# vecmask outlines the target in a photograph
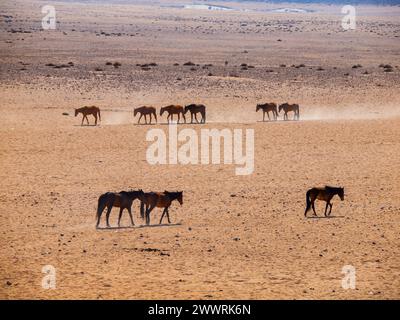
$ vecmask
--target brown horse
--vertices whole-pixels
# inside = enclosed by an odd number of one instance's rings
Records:
[[[284,103],[280,105],[279,106],[279,114],[283,108],[284,112],[284,120],[288,120],[288,112],[294,112],[294,116],[293,120],[299,120],[299,115],[300,117],[299,110],[299,105],[297,104],[292,104]]]
[[[271,119],[269,113],[271,111],[273,116],[273,120],[275,120],[276,121],[278,116],[277,105],[274,103],[267,103],[263,104],[257,104],[256,108],[256,112],[258,112],[261,108],[263,111],[263,123],[265,120],[265,114],[266,112],[268,116],[268,120],[271,121]]]
[[[160,225],[162,222],[162,220],[165,214],[167,215],[168,223],[170,223],[169,212],[169,208],[174,200],[177,200],[182,206],[183,202],[183,192],[171,192],[166,191],[162,192],[155,192],[145,193],[143,199],[141,203],[141,215],[142,219],[146,218],[146,224],[149,225],[150,223],[150,213],[155,207],[164,208],[160,221]]]
[[[185,114],[189,111],[190,111],[191,117],[191,122],[189,123],[193,123],[193,114],[197,123],[199,123],[199,121],[197,119],[197,113],[200,113],[202,117],[200,123],[205,123],[206,115],[206,107],[202,104],[191,104],[185,106],[184,113]]]
[[[184,121],[186,124],[186,119],[184,113],[184,109],[182,106],[178,105],[171,105],[163,107],[160,110],[160,116],[162,116],[165,111],[168,112],[167,121],[170,122],[170,117],[172,122],[173,120],[173,115],[176,114],[178,115],[178,124],[180,119],[180,114],[182,114]]]
[[[140,118],[139,116],[138,124],[139,124],[142,117],[144,114],[145,120],[146,125],[147,123],[147,115],[150,115],[150,125],[152,120],[152,115],[154,115],[156,123],[157,123],[157,121],[156,108],[155,108],[151,106],[141,106],[143,107],[135,108],[134,111],[134,117],[138,114],[136,113],[140,113]]]
[[[97,219],[96,228],[98,228],[100,223],[100,219],[105,207],[107,207],[106,219],[107,227],[110,227],[109,221],[109,217],[112,209],[112,207],[119,207],[120,209],[118,221],[118,227],[120,227],[120,222],[122,215],[124,209],[127,209],[130,216],[132,227],[134,224],[133,219],[131,211],[132,202],[136,199],[143,200],[144,198],[144,193],[142,189],[137,191],[122,191],[118,193],[108,192],[103,194],[99,197],[98,201],[97,216],[96,214]]]
[[[97,125],[97,115],[101,121],[100,110],[98,107],[94,106],[84,106],[84,107],[76,109],[75,110],[75,117],[80,113],[84,114],[83,115],[82,121],[81,125],[83,125],[84,120],[86,117],[87,125],[89,125],[88,115],[93,115],[95,118],[95,125]]]
[[[317,216],[315,209],[314,203],[316,199],[326,201],[325,216],[332,214],[331,213],[333,205],[330,202],[333,197],[337,194],[343,202],[344,198],[344,188],[338,187],[324,186],[326,187],[320,188],[315,187],[308,190],[306,194],[306,205],[305,216],[307,216],[307,212],[312,208],[315,216]],[[328,206],[330,206],[329,214],[327,212]]]

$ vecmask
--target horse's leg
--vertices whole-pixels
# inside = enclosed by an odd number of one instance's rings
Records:
[[[118,220],[118,227],[120,227],[120,222],[124,208],[122,207],[120,207],[120,210]]]
[[[317,216],[315,209],[315,199],[313,199],[312,202],[312,207],[314,214],[314,216]]]
[[[328,215],[330,216],[332,210],[333,204],[331,203],[329,203],[330,207],[330,210]]]
[[[267,110],[268,120],[271,121],[269,113],[269,110],[268,112]]]
[[[324,214],[326,218],[327,215],[327,212],[329,204],[329,202],[327,201]]]
[[[131,207],[129,207],[127,208],[130,218],[132,227],[133,225],[134,227],[133,215],[132,217]]]
[[[85,115],[87,123],[88,126],[89,124],[88,115]]]
[[[95,127],[97,125],[97,121],[98,117],[97,119],[97,114],[98,113],[94,114],[95,120]]]
[[[152,114],[151,113],[149,114],[150,118],[150,123],[149,121],[150,125],[152,121]]]
[[[110,228],[109,219],[110,214],[112,209],[112,205],[111,205],[107,207],[108,211],[107,209],[106,218],[106,223],[108,228]]]
[[[170,118],[171,116],[170,112],[167,117],[167,122],[170,123]]]
[[[139,119],[138,120],[138,124],[139,124],[141,119],[143,115],[141,112]]]
[[[150,215],[151,211],[155,208],[155,205],[150,205],[150,206],[146,208],[146,225],[149,225],[150,223]]]
[[[81,126],[83,126],[83,124],[85,116],[83,115],[82,119]]]
[[[145,217],[146,225],[150,224],[149,223],[149,207],[151,206],[146,204],[145,213]]]
[[[263,123],[265,120],[265,111],[263,109]]]
[[[197,118],[197,113],[194,114],[196,122],[196,123],[200,123],[199,122]]]
[[[177,123],[179,124],[180,118],[180,113],[178,113],[178,119]]]
[[[145,124],[147,124],[147,114],[144,114],[145,120]]]
[[[168,207],[165,207],[162,214],[159,224],[163,223],[162,222],[162,220],[166,212],[167,208]]]
[[[167,206],[166,211],[168,222],[170,225],[171,221],[170,223],[169,212],[169,206],[168,208]]]

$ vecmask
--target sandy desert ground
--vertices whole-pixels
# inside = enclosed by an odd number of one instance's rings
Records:
[[[221,3],[237,10],[213,11],[180,8],[183,1],[161,1],[156,5],[119,3],[110,7],[105,0],[94,3],[7,0],[0,3],[0,95],[0,218],[0,299],[311,299],[396,299],[400,298],[400,22],[400,7],[357,6],[357,29],[348,31],[341,29],[341,7],[310,4],[289,6],[315,11],[292,14],[269,11],[286,5]],[[178,128],[255,129],[255,166],[253,175],[235,176],[234,165],[150,165],[146,159],[148,129],[160,128],[167,132],[166,117],[160,117],[158,126],[137,125],[131,109],[141,105],[187,104],[194,102],[207,105],[207,125],[180,125]],[[133,203],[136,228],[129,228],[128,216],[124,215],[122,228],[95,230],[95,214],[99,195],[107,191],[118,191],[133,188],[147,191],[184,190],[184,206],[174,203],[171,209],[172,224],[157,225],[161,210],[155,210],[151,226],[145,226],[139,215],[138,202]],[[322,218],[323,203],[317,203],[319,218],[304,218],[305,193],[308,188],[325,184],[345,186],[345,202],[335,197],[332,218]],[[266,101],[300,103],[301,121],[260,122],[262,115],[255,112],[255,104]],[[98,105],[103,112],[100,126],[80,126],[81,116],[74,118],[73,109],[86,105]],[[50,2],[56,7],[57,30],[41,30],[42,6]],[[56,290],[42,289],[42,268],[45,264],[56,267]],[[356,289],[343,290],[341,284],[345,264],[356,267]],[[118,213],[114,208],[111,221],[115,227]],[[106,62],[118,62],[122,65],[117,69]]]

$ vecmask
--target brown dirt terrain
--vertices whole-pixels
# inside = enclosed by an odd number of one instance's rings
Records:
[[[301,8],[312,8],[316,12],[292,14],[263,11],[279,5],[250,4],[248,12],[236,10],[225,12],[176,8],[180,1],[162,1],[160,5],[114,5],[55,2],[58,24],[56,30],[41,30],[41,7],[49,2],[17,0],[1,3],[0,60],[0,179],[1,183],[0,202],[0,299],[118,299],[276,299],[346,299],[353,298],[400,299],[400,161],[400,78],[399,7],[358,7],[357,30],[342,31],[340,7],[317,5],[292,5]],[[194,102],[207,104],[207,124],[201,126],[185,124],[177,128],[212,129],[255,129],[255,166],[253,175],[235,176],[235,165],[149,165],[146,159],[148,129],[161,128],[167,133],[166,116],[159,117],[161,124],[151,126],[137,125],[132,113],[134,107],[147,104],[159,107],[173,103],[185,104]],[[135,228],[129,228],[128,214],[123,217],[124,228],[95,230],[95,215],[98,196],[107,191],[118,191],[131,188],[157,191],[184,190],[183,207],[174,203],[170,211],[172,224],[159,226],[160,208],[153,212],[152,226],[145,226],[139,215],[138,202],[134,203]],[[323,203],[317,203],[319,218],[304,218],[305,192],[309,187],[326,184],[345,186],[345,202],[335,197],[332,218],[322,218]],[[301,121],[292,122],[261,123],[262,114],[254,112],[256,103],[265,101],[300,103]],[[73,117],[73,108],[95,104],[102,109],[101,126],[80,126],[81,117]],[[48,291],[41,287],[44,265],[53,265],[57,272],[57,289]],[[356,267],[356,290],[345,290],[341,287],[342,269],[346,264]],[[225,5],[240,9],[245,4],[232,2]],[[116,225],[118,210],[113,209],[112,226]],[[392,65],[391,73],[386,70],[380,64]],[[118,69],[105,62],[120,62]],[[195,66],[183,66],[190,60]]]

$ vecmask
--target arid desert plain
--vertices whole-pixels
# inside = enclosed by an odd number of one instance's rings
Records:
[[[4,0],[0,5],[0,294],[1,299],[399,299],[400,293],[400,6],[356,6],[356,29],[343,30],[341,7],[316,4],[276,4],[233,2],[212,3],[232,10],[212,10],[188,6],[192,1],[161,0],[156,3],[120,1],[75,2],[69,1]],[[254,129],[254,171],[247,175],[235,175],[236,164],[150,164],[145,156],[150,143],[145,137],[151,129],[161,129],[168,135],[167,115],[159,116],[160,107],[172,104],[203,103],[207,108],[206,124],[179,124],[177,130],[193,129],[200,135],[201,129]],[[97,201],[101,193],[131,189],[149,191],[183,191],[183,206],[174,201],[170,209],[171,224],[158,224],[163,209],[154,209],[149,227],[140,217],[138,199],[132,204],[135,227],[131,227],[128,214],[124,213],[121,228],[117,228],[118,208],[113,208],[110,228],[105,228],[104,216],[99,230],[95,228]],[[325,202],[316,201],[318,218],[304,217],[306,191],[312,187],[327,185],[345,187],[345,200],[334,197],[332,216],[324,218]],[[276,122],[262,122],[262,113],[256,111],[256,103],[299,103],[301,121],[284,121],[282,112]],[[158,125],[138,125],[132,108],[150,104],[157,108]],[[74,117],[74,109],[93,105],[102,109],[99,126],[81,126],[82,115]],[[56,11],[56,28],[47,30],[42,27],[44,5],[53,5]],[[342,287],[345,265],[355,269],[355,289]],[[46,266],[55,267],[55,289],[42,287]],[[303,9],[296,12],[280,8]]]

